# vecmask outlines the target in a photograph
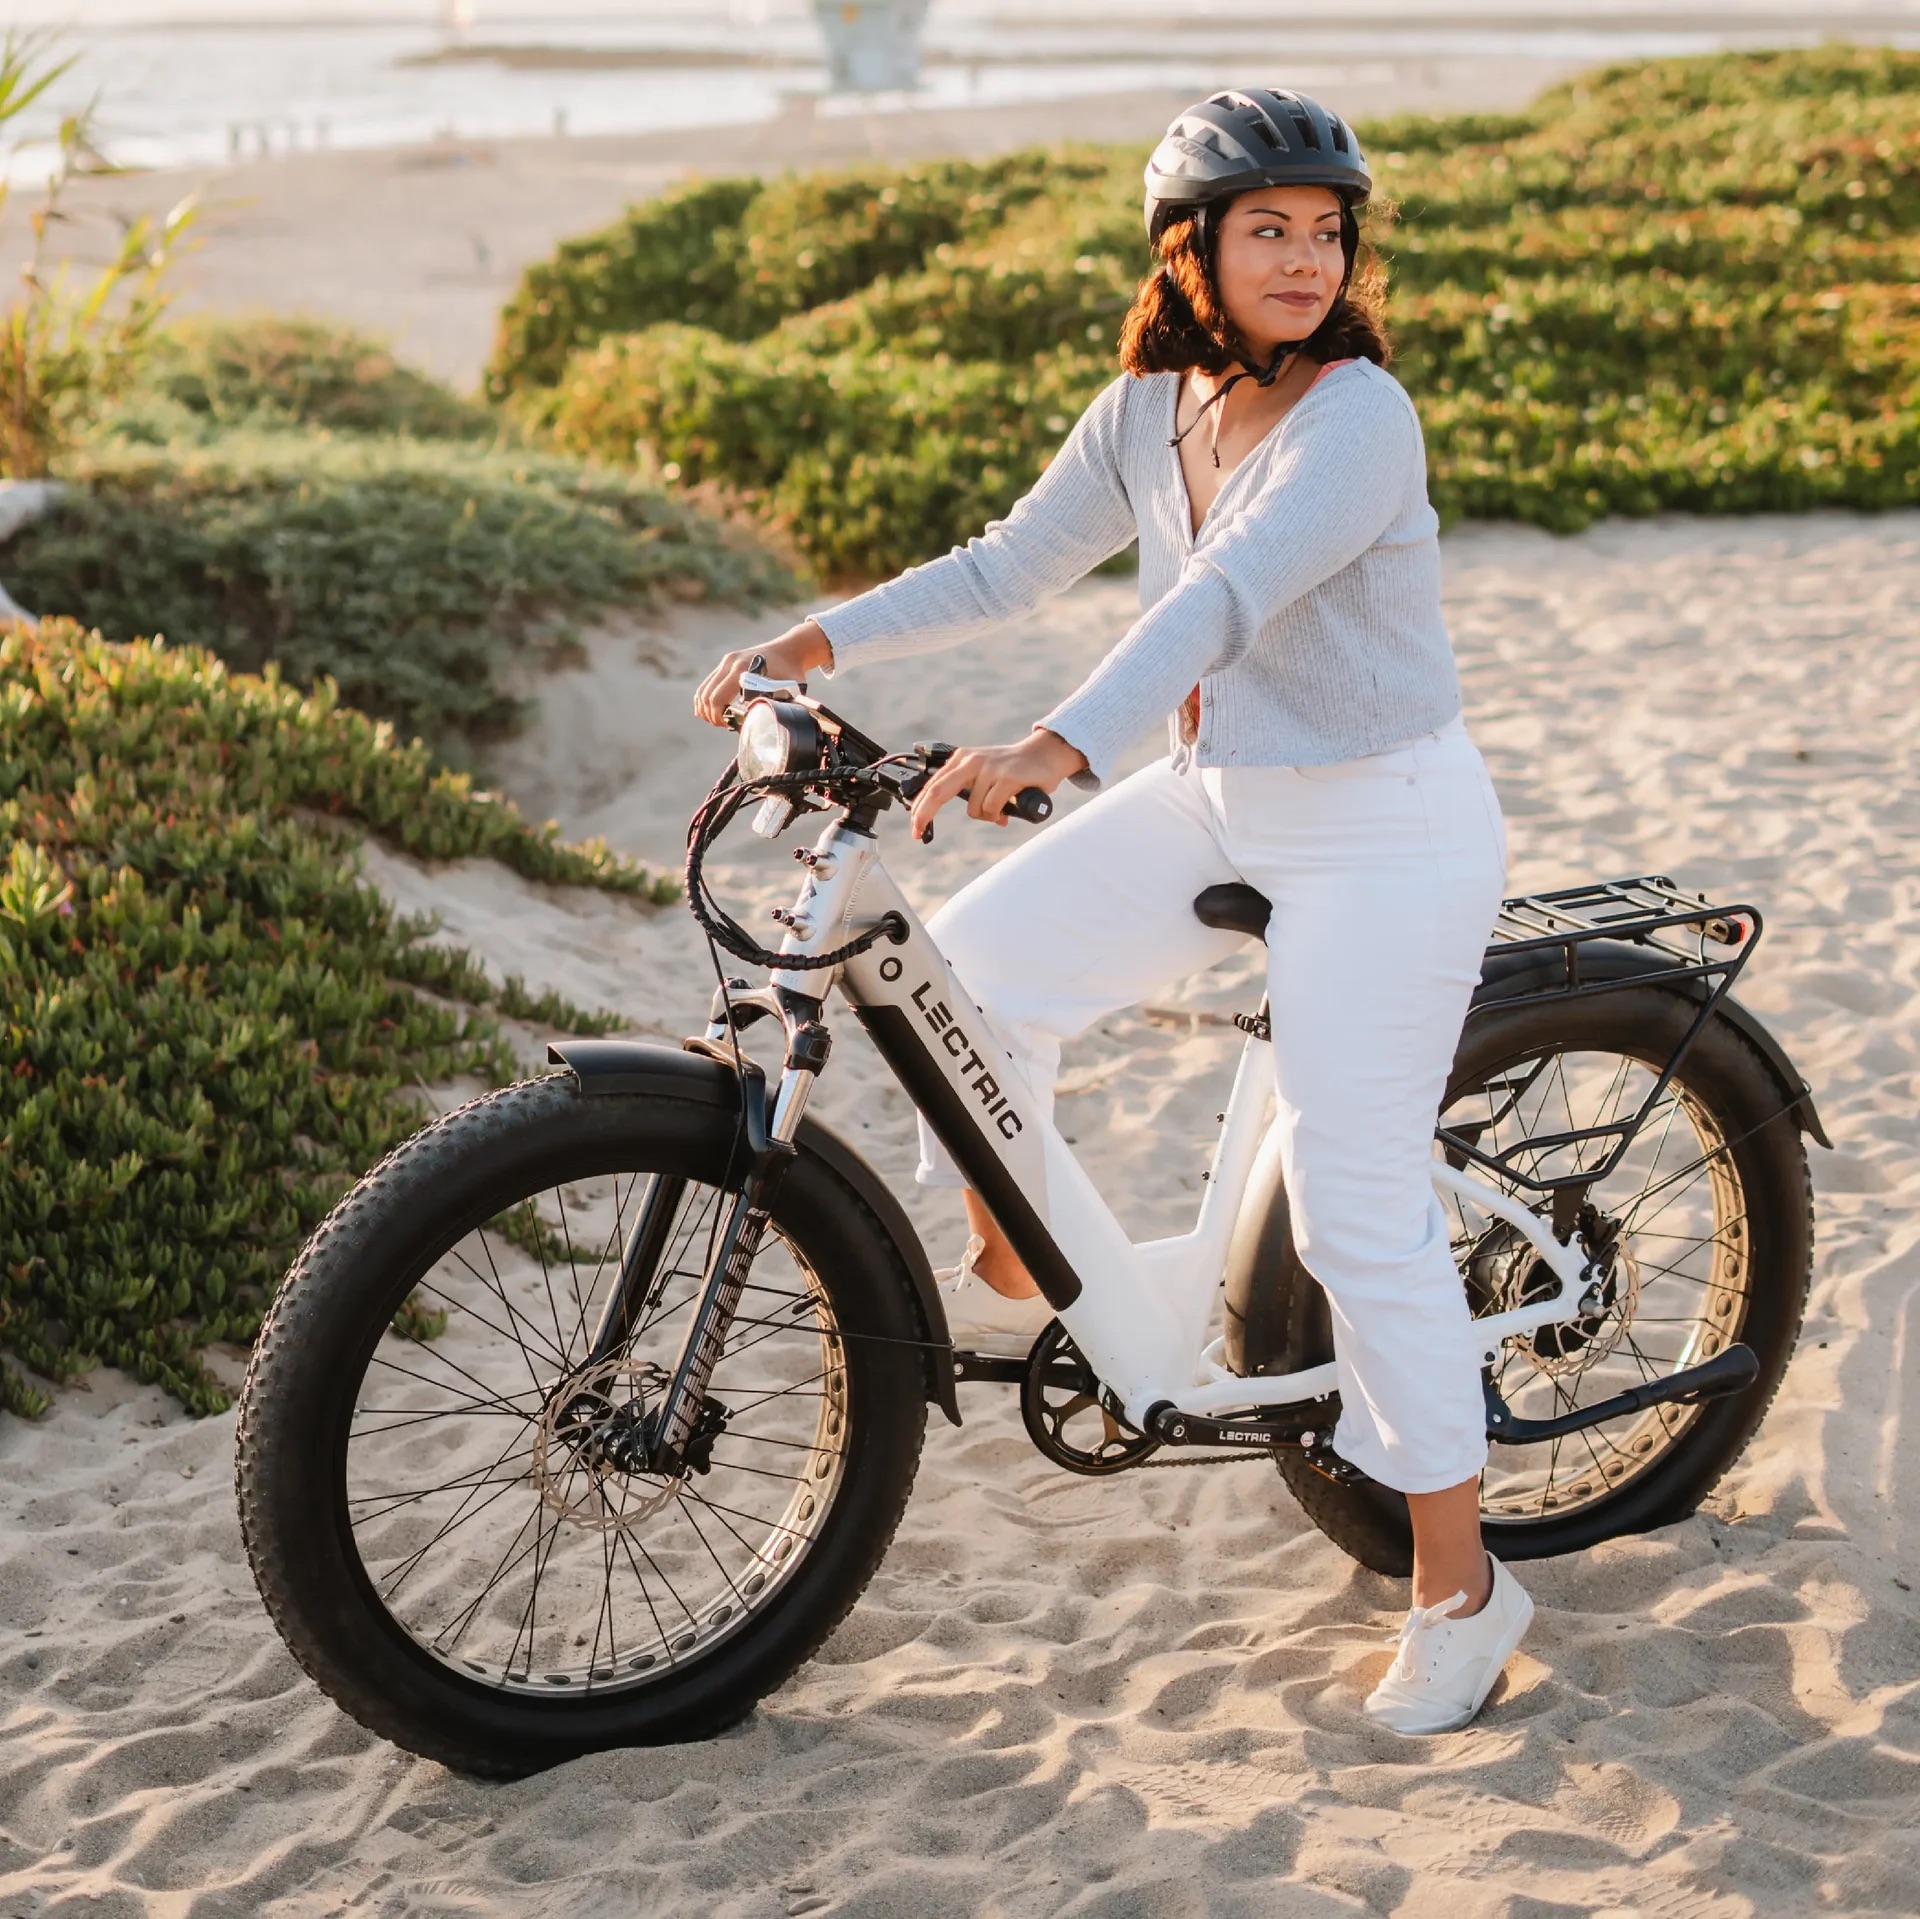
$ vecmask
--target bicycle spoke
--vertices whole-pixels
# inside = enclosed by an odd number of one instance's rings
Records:
[[[1505,1342],[1493,1368],[1494,1384],[1520,1417],[1565,1416],[1674,1371],[1701,1335],[1738,1338],[1738,1323],[1719,1302],[1745,1298],[1746,1214],[1723,1139],[1677,1078],[1648,1101],[1659,1070],[1625,1053],[1558,1048],[1501,1069],[1452,1109],[1486,1114],[1477,1145],[1504,1158],[1513,1175],[1494,1182],[1536,1210],[1542,1204],[1525,1179],[1590,1173],[1613,1158],[1612,1171],[1586,1192],[1588,1203],[1617,1231],[1604,1306],[1594,1314]],[[1663,1455],[1698,1409],[1664,1404],[1555,1440],[1494,1449],[1482,1494],[1488,1510],[1540,1523],[1612,1493]],[[1469,1200],[1454,1205],[1456,1259],[1480,1264],[1476,1312],[1515,1306],[1541,1269],[1494,1216],[1482,1217]],[[1551,1149],[1535,1143],[1542,1133],[1595,1135]]]
[[[624,1170],[519,1198],[501,1213],[511,1245],[530,1252],[524,1267],[501,1263],[487,1228],[451,1250],[420,1291],[446,1322],[433,1341],[375,1352],[348,1427],[347,1519],[383,1603],[433,1655],[492,1682],[607,1690],[650,1684],[766,1604],[812,1548],[848,1463],[844,1437],[827,1438],[845,1362],[828,1300],[776,1228],[760,1249],[716,1367],[714,1391],[726,1418],[707,1438],[705,1475],[669,1481],[628,1463],[633,1425],[655,1404],[725,1227],[734,1196],[696,1181],[664,1228],[667,1244],[632,1333],[616,1353],[585,1366],[609,1270],[617,1273],[646,1174]]]
[[[564,1188],[555,1187],[555,1191],[561,1222],[561,1229],[566,1245],[577,1329],[580,1336],[582,1352],[592,1341],[586,1323],[585,1304],[581,1291],[578,1267],[573,1255],[572,1233],[568,1222]]]
[[[525,1410],[491,1392],[482,1381],[443,1354],[433,1352],[428,1348],[427,1355],[471,1382],[479,1390],[481,1397],[477,1399],[455,1399],[455,1410],[499,1410],[526,1416]],[[419,1383],[442,1390],[452,1390],[443,1382],[414,1371],[376,1352],[369,1363],[398,1373]]]

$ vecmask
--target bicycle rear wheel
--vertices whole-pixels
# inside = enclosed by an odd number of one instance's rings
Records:
[[[732,1112],[670,1095],[583,1098],[569,1075],[510,1087],[452,1113],[395,1151],[342,1202],[300,1256],[264,1326],[241,1402],[237,1469],[244,1537],[259,1587],[280,1632],[308,1672],[353,1717],[397,1743],[467,1771],[510,1776],[608,1745],[704,1738],[739,1719],[815,1650],[859,1597],[886,1548],[910,1491],[924,1430],[923,1332],[898,1251],[850,1188],[805,1148],[785,1179],[681,1478],[647,1474],[634,1442],[670,1371],[731,1198],[726,1173],[737,1146]],[[594,1357],[595,1336],[636,1222],[648,1207],[664,1252],[631,1333]]]
[[[1765,1062],[1728,1020],[1711,1020],[1652,1107],[1618,1167],[1589,1191],[1593,1207],[1620,1234],[1599,1313],[1503,1343],[1492,1372],[1504,1398],[1522,1418],[1553,1417],[1595,1405],[1628,1387],[1700,1363],[1738,1341],[1756,1352],[1761,1372],[1752,1387],[1722,1400],[1654,1407],[1554,1441],[1492,1448],[1481,1491],[1482,1533],[1495,1555],[1512,1561],[1579,1551],[1606,1538],[1671,1523],[1690,1514],[1742,1452],[1769,1406],[1795,1346],[1810,1281],[1813,1229],[1810,1179],[1800,1130]],[[1486,1011],[1466,1030],[1441,1121],[1491,1155],[1539,1135],[1595,1127],[1635,1112],[1650,1096],[1698,1008],[1684,996],[1652,988]],[[1396,1577],[1410,1572],[1412,1544],[1404,1497],[1378,1484],[1338,1485],[1311,1469],[1296,1450],[1281,1449],[1275,1459],[1292,1493],[1318,1526],[1360,1563]],[[1455,1256],[1476,1317],[1507,1310],[1553,1289],[1555,1281],[1520,1233],[1476,1207],[1449,1200]],[[1268,1326],[1283,1327],[1289,1366],[1316,1363],[1333,1353],[1326,1300],[1288,1245]],[[1548,1152],[1522,1148],[1513,1164],[1538,1178],[1599,1164],[1607,1143],[1590,1139]]]

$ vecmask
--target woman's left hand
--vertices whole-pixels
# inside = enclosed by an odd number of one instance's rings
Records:
[[[1061,782],[1088,765],[1083,754],[1054,733],[1038,728],[1017,744],[958,749],[918,794],[911,809],[911,828],[916,839],[926,839],[937,812],[964,789],[968,791],[967,810],[970,817],[1004,826],[1006,809],[1023,788],[1036,786],[1050,795]]]

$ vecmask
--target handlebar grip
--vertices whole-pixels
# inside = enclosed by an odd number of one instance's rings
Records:
[[[1053,803],[1049,795],[1037,787],[1028,787],[1020,790],[1005,811],[1005,816],[1036,825],[1043,823],[1052,815]]]

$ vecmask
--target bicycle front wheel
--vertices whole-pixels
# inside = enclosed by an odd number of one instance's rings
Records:
[[[924,1334],[900,1254],[855,1192],[805,1146],[787,1175],[690,1447],[694,1469],[672,1478],[643,1471],[630,1439],[667,1380],[732,1197],[726,1173],[738,1147],[734,1113],[689,1097],[582,1096],[570,1075],[509,1087],[445,1116],[369,1173],[313,1236],[267,1316],[240,1404],[238,1482],[245,1545],[274,1623],[306,1670],[351,1716],[396,1743],[468,1772],[513,1776],[604,1746],[704,1738],[738,1720],[814,1651],[857,1600],[884,1553],[909,1495],[924,1431]],[[595,1354],[596,1332],[643,1207],[663,1249],[631,1332]]]

